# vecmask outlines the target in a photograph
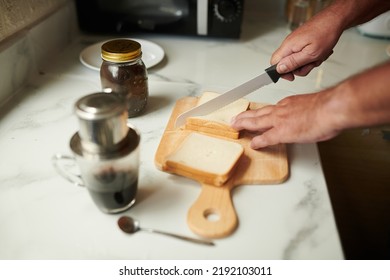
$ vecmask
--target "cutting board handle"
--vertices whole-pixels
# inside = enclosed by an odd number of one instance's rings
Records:
[[[206,184],[202,184],[201,193],[198,198],[188,211],[187,222],[192,231],[201,236],[209,238],[219,238],[228,236],[235,230],[238,224],[238,220],[232,200],[231,193],[233,187],[229,182],[221,187]]]

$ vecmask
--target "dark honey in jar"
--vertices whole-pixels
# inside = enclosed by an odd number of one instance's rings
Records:
[[[148,82],[147,71],[142,59],[142,54],[141,45],[135,41],[127,39],[116,39],[104,43],[101,48],[101,55],[103,60],[100,71],[101,84],[104,91],[108,91],[122,98],[127,103],[128,113],[128,117],[135,117],[142,113],[147,104],[148,98]]]

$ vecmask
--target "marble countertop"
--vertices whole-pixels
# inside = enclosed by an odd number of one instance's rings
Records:
[[[105,38],[81,36],[57,56],[25,86],[19,95],[3,106],[0,125],[0,224],[0,259],[343,259],[343,254],[316,144],[299,144],[287,145],[291,177],[284,183],[277,185],[246,185],[237,187],[233,192],[233,201],[239,220],[239,226],[233,234],[225,238],[215,240],[216,247],[201,246],[171,238],[143,232],[130,236],[121,232],[115,223],[121,214],[107,215],[97,209],[85,189],[74,186],[58,175],[51,164],[51,157],[57,153],[70,154],[69,140],[79,127],[73,111],[74,102],[83,96],[100,90],[99,72],[83,67],[77,56],[88,45]],[[178,37],[146,36],[138,37],[158,43],[165,51],[165,58],[161,63],[149,70],[150,100],[145,114],[129,120],[142,134],[139,191],[135,205],[125,213],[139,219],[144,226],[196,237],[186,224],[187,212],[200,193],[200,185],[192,180],[167,174],[158,170],[154,164],[154,156],[174,104],[181,97],[198,95],[205,90],[223,91],[239,84],[261,73],[269,64],[270,55],[288,33],[284,22],[280,19],[266,19],[260,24],[248,15],[242,37],[236,41]],[[332,57],[307,77],[298,79],[294,82],[281,81],[248,95],[251,101],[273,103],[288,95],[314,91],[328,86],[366,67],[385,60],[386,42],[362,37],[353,29],[344,34]]]

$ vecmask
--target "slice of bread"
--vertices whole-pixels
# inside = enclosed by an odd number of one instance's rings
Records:
[[[197,180],[197,181],[217,186],[221,186],[230,178],[234,171],[234,168],[242,155],[244,151],[244,149],[241,144],[219,138],[213,137],[198,133],[190,133],[173,153],[167,156],[163,165],[163,170]]]
[[[210,134],[221,136],[234,139],[239,139],[239,132],[234,129],[230,126],[230,122],[233,117],[242,112],[247,110],[250,104],[248,100],[242,98],[216,111],[209,114],[203,116],[199,116],[191,117],[187,118],[185,128],[189,130],[204,132]],[[199,97],[198,105],[202,104],[218,96],[218,93],[210,92],[204,92],[200,98]]]

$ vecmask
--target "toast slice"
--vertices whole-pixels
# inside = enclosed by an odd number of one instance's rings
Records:
[[[238,143],[193,132],[188,135],[175,151],[166,158],[162,168],[165,171],[187,177],[205,183],[217,186],[221,186],[231,177],[238,162],[244,151],[242,145]]]
[[[232,103],[225,106],[216,111],[206,115],[202,116],[196,116],[187,118],[186,121],[185,128],[189,130],[203,132],[209,134],[221,136],[233,139],[239,139],[239,131],[235,130],[230,126],[230,122],[233,117],[242,112],[247,110],[250,104],[249,100],[242,98]],[[210,92],[204,92],[198,101],[198,105],[202,104],[218,96],[218,93]]]

